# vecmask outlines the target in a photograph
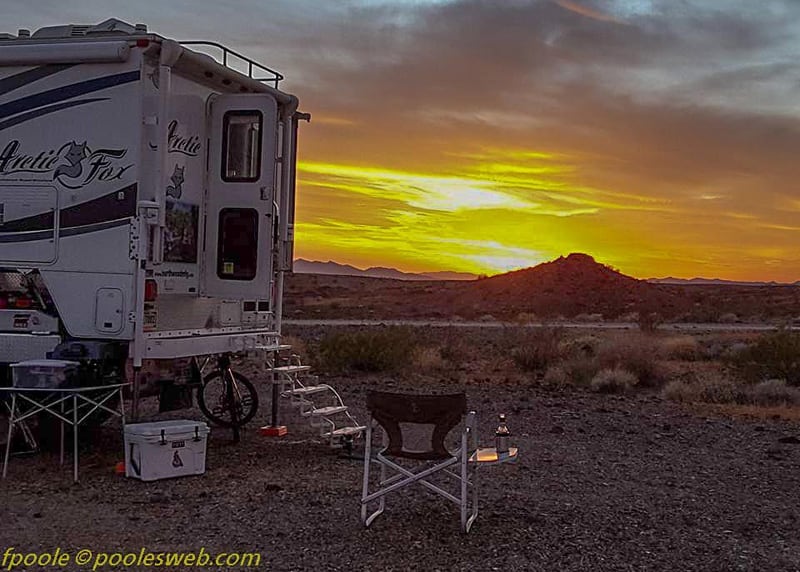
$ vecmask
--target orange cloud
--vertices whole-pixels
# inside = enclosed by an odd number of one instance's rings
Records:
[[[625,22],[611,15],[581,4],[574,0],[555,0],[556,4],[565,9],[583,16],[597,20],[607,22],[611,22],[621,24],[625,24]]]

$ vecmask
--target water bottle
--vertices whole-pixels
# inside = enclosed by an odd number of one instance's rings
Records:
[[[496,450],[498,455],[507,454],[509,451],[509,442],[510,432],[506,423],[506,418],[505,414],[500,414],[499,419],[500,423],[496,431]]]

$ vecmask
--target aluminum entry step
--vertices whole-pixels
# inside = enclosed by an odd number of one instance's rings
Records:
[[[281,366],[273,368],[272,371],[279,373],[286,374],[304,372],[311,370],[311,366],[307,365],[290,365],[286,366]]]
[[[348,406],[329,406],[321,408],[314,409],[309,413],[313,416],[321,417],[325,417],[333,415],[339,413],[344,412],[348,410]]]
[[[360,434],[367,430],[367,426],[350,426],[336,429],[332,432],[327,432],[322,434],[322,437],[328,438],[333,437],[339,437],[352,436]]]
[[[290,395],[296,396],[300,396],[309,395],[326,391],[330,391],[330,386],[326,385],[319,385],[315,386],[308,386],[291,390],[284,391],[283,394],[287,396]]]

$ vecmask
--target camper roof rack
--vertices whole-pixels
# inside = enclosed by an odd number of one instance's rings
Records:
[[[211,57],[224,66],[232,70],[245,75],[252,79],[266,84],[270,84],[277,89],[280,81],[285,78],[282,74],[216,42],[204,41],[178,41],[181,45],[186,46],[205,48],[202,52]]]

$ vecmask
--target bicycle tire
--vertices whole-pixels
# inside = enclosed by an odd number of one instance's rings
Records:
[[[231,414],[228,404],[224,402],[225,389],[221,370],[217,369],[209,373],[203,380],[203,386],[199,388],[197,398],[199,407],[204,415],[215,424],[226,427],[242,426],[251,421],[257,412],[259,404],[258,394],[253,384],[243,375],[235,371],[232,371],[234,379],[242,394],[243,403],[239,417],[239,422],[235,424],[224,417]],[[216,407],[209,407],[206,396],[207,391],[210,387],[213,391],[218,386],[223,401]]]

